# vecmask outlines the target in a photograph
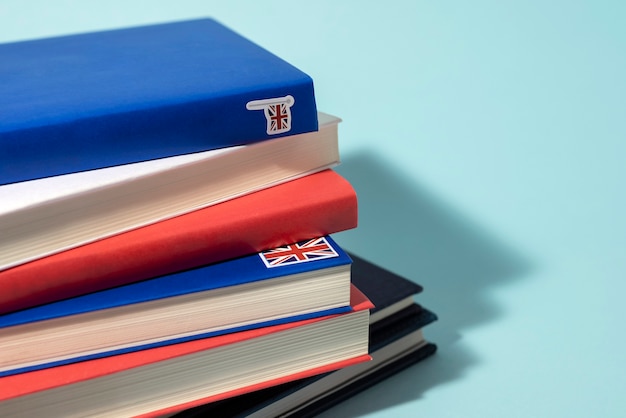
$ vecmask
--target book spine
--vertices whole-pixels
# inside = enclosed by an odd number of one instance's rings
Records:
[[[122,112],[88,116],[54,124],[10,131],[0,131],[0,184],[5,184],[185,154],[256,142],[278,137],[316,131],[318,126],[312,79],[304,74],[300,79],[287,85],[276,85],[250,91],[232,93],[228,96],[192,99],[176,104],[158,103],[144,104],[142,108]],[[269,111],[278,107],[278,118]]]
[[[0,314],[5,313],[192,268],[288,244],[353,228],[357,226],[357,201],[355,192],[347,181],[330,169],[259,192],[105,239],[28,263],[0,272]]]

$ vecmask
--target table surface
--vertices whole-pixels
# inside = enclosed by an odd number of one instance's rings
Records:
[[[345,247],[426,287],[418,300],[439,315],[439,321],[426,329],[426,336],[439,345],[438,355],[335,408],[324,416],[523,417],[620,417],[626,414],[625,296],[626,292],[626,161],[626,2],[598,1],[455,1],[317,2],[247,1],[162,1],[110,0],[106,2],[3,0],[0,4],[0,38],[2,42],[192,18],[212,16],[304,70],[314,78],[319,109],[344,118],[339,130],[343,163],[337,170],[352,182],[360,198],[360,226],[335,236]]]

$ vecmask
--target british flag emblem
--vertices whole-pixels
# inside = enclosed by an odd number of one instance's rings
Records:
[[[284,103],[268,105],[269,121],[270,127],[267,129],[272,132],[284,131],[289,129],[289,117],[288,106]]]
[[[246,105],[247,110],[263,110],[266,120],[266,133],[269,135],[273,135],[290,131],[291,129],[291,121],[292,117],[291,112],[291,108],[295,102],[295,99],[290,95],[286,95],[288,96],[265,99],[249,101]]]
[[[324,237],[304,241],[294,244],[280,247],[259,253],[259,255],[268,269],[269,268],[283,266],[312,261],[327,258],[338,257],[338,254]]]

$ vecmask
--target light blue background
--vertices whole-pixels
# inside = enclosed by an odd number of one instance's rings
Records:
[[[626,167],[626,1],[317,1],[313,2],[251,1],[50,1],[0,0],[0,42],[207,16],[214,17],[306,71],[315,79],[319,109],[344,118],[339,132],[344,163],[338,170],[355,186],[360,198],[360,227],[335,237],[347,248],[425,286],[419,301],[439,314],[441,320],[427,329],[426,336],[439,345],[438,355],[328,412],[325,416],[412,417],[622,417],[626,415],[626,283]]]

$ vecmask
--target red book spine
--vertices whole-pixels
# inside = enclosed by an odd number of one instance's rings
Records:
[[[355,191],[348,182],[332,170],[326,170],[264,190],[224,202],[219,204],[40,259],[0,272],[0,314],[187,269],[228,259],[303,240],[354,228],[357,224],[357,200]]]

